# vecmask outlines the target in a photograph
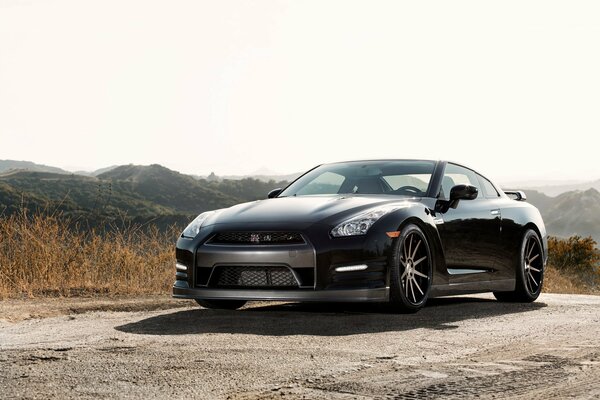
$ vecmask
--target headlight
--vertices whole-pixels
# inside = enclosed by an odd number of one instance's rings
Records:
[[[339,224],[331,231],[331,235],[335,237],[355,236],[360,235],[365,235],[371,226],[378,220],[385,215],[391,212],[403,207],[402,205],[386,205],[371,209],[355,216]]]
[[[202,213],[195,218],[185,229],[182,234],[183,237],[194,238],[198,233],[202,225],[209,216],[213,215],[216,211],[209,211]]]

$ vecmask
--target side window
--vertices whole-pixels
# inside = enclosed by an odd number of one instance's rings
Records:
[[[299,195],[307,195],[324,194],[337,193],[345,179],[344,176],[331,172],[325,172],[318,176],[303,188],[296,193]]]
[[[450,195],[450,191],[453,186],[461,184],[468,184],[477,187],[480,192],[481,190],[481,186],[477,177],[477,174],[471,170],[454,164],[448,163],[445,169],[440,190],[439,197],[448,200]]]
[[[485,178],[479,175],[477,175],[483,190],[483,195],[487,198],[496,198],[500,196],[499,194],[491,182]]]

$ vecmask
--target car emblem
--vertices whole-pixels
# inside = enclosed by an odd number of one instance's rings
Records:
[[[250,236],[250,242],[255,243],[259,243],[260,241],[260,235],[256,233],[251,233]]]
[[[264,234],[263,241],[269,241],[269,243],[272,239],[270,234],[266,234],[265,236]]]

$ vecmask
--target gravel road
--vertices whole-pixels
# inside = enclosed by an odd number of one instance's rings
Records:
[[[0,301],[0,398],[90,398],[313,399],[362,399],[379,398],[408,399],[437,398],[600,398],[600,296],[559,295],[545,294],[534,304],[508,304],[496,302],[488,295],[434,299],[420,312],[413,315],[387,314],[377,309],[360,305],[314,305],[254,303],[239,311],[218,311],[202,309],[190,302],[161,299],[149,302],[121,301],[66,300],[61,310],[61,300]],[[35,314],[30,310],[47,310]]]

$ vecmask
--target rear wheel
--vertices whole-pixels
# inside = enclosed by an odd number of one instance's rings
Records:
[[[390,305],[396,310],[402,312],[416,312],[424,306],[428,297],[432,279],[432,260],[430,247],[422,230],[417,225],[411,224],[404,227],[395,247],[390,279]]]
[[[240,308],[245,305],[247,301],[243,300],[209,300],[195,299],[196,302],[201,306],[205,308],[212,309],[221,309],[234,310]]]
[[[494,292],[494,296],[500,301],[515,302],[532,302],[536,300],[541,292],[543,281],[544,272],[543,249],[540,238],[535,231],[530,229],[525,232],[520,250],[516,268],[516,286],[514,291],[508,292]]]

